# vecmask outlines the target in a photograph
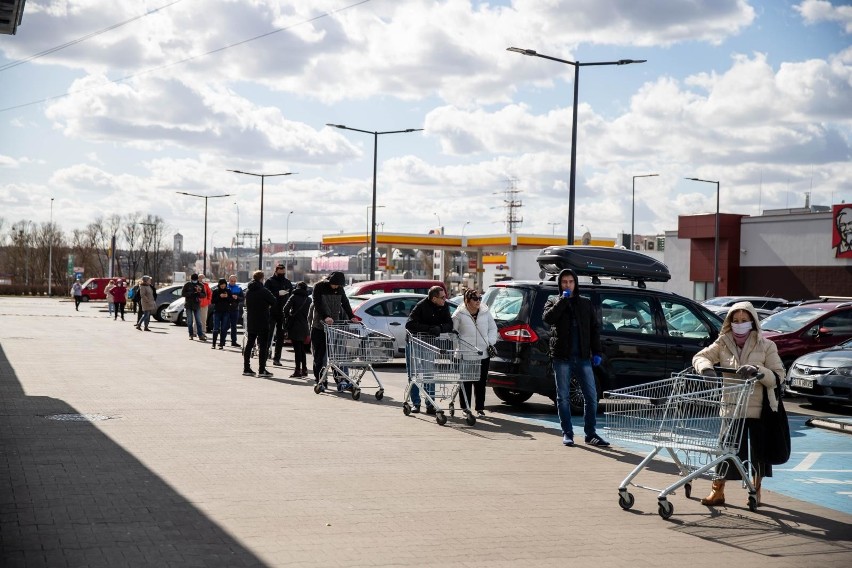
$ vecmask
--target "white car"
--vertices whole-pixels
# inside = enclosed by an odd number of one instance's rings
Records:
[[[175,324],[181,326],[186,324],[185,315],[185,299],[180,297],[165,308],[163,321]],[[212,329],[212,317],[213,309],[208,310],[208,320],[207,325],[208,329]],[[241,301],[239,309],[241,315],[238,325],[243,326],[242,316],[244,307]],[[245,291],[248,283],[236,283]]]

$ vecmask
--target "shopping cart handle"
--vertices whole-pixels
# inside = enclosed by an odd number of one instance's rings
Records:
[[[716,371],[720,373],[737,374],[737,368],[731,368],[718,366],[714,365],[713,368]],[[765,374],[758,372],[751,377],[757,379],[762,379]]]

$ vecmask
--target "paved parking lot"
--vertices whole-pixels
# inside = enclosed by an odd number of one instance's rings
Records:
[[[749,566],[849,566],[852,562],[852,516],[770,491],[758,513],[747,511],[744,491],[731,490],[729,506],[711,510],[697,503],[707,484],[698,483],[693,499],[674,496],[675,516],[667,522],[659,518],[653,493],[638,493],[632,511],[620,510],[615,489],[640,456],[622,449],[564,448],[553,428],[501,411],[495,399],[486,418],[470,428],[457,418],[441,428],[427,415],[405,418],[400,410],[405,374],[400,366],[381,371],[387,390],[381,403],[366,392],[359,402],[338,394],[316,395],[307,381],[286,378],[288,367],[269,380],[242,377],[239,353],[187,340],[185,329],[154,322],[150,333],[136,331],[130,322],[113,322],[92,303],[75,312],[71,303],[44,299],[0,298],[0,566],[583,566],[738,565]],[[671,467],[661,462],[645,479],[661,487],[671,482]],[[68,420],[68,415],[87,415],[87,420]]]

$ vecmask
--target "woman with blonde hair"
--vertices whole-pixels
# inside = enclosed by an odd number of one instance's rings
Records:
[[[710,376],[716,376],[714,365],[737,370],[737,378],[744,378],[758,374],[762,375],[746,403],[745,416],[738,456],[742,462],[749,461],[754,472],[753,483],[757,492],[757,504],[760,504],[762,478],[772,476],[772,466],[767,463],[764,455],[767,437],[780,434],[766,430],[760,419],[765,392],[772,410],[777,412],[778,404],[775,394],[775,388],[786,373],[774,343],[762,336],[758,316],[750,302],[738,302],[731,307],[723,323],[719,336],[714,343],[697,353],[692,362],[696,372]],[[741,476],[737,468],[728,463],[723,463],[719,472],[721,476],[713,481],[711,494],[700,502],[708,506],[725,505],[724,489],[726,480],[740,480]]]

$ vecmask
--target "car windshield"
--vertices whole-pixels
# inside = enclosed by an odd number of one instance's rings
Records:
[[[706,306],[726,306],[731,299],[731,297],[725,296],[721,296],[723,297],[718,297],[707,300],[702,303]]]
[[[772,315],[761,321],[760,325],[763,331],[773,331],[785,333],[799,330],[821,315],[826,314],[825,310],[815,308],[799,307],[785,310]]]
[[[483,301],[488,307],[493,318],[497,321],[513,321],[518,319],[525,295],[523,290],[515,288],[503,287],[490,288],[483,296]]]
[[[350,306],[353,311],[359,306],[369,298],[362,296],[353,296],[348,298]]]

